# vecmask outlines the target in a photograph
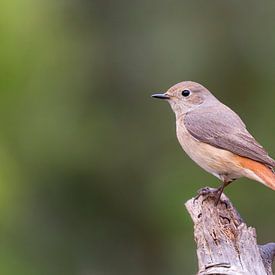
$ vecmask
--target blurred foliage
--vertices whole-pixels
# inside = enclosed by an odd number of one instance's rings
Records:
[[[275,6],[274,1],[223,1],[217,0],[201,1],[152,1],[24,0],[2,0],[0,6],[0,158],[1,162],[0,177],[0,274],[43,275],[164,274],[194,274],[197,268],[192,223],[182,204],[204,185],[218,186],[218,181],[199,168],[184,155],[176,139],[174,115],[167,104],[150,100],[150,94],[161,91],[182,80],[193,80],[204,84],[219,98],[239,113],[257,139],[275,156],[274,90],[275,84]],[[275,223],[273,217],[275,205],[274,193],[256,182],[241,179],[225,190],[249,225],[256,226],[260,243],[274,240]]]

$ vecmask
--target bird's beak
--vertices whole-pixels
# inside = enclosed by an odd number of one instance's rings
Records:
[[[167,99],[165,100],[170,99],[170,96],[164,93],[165,94],[155,94],[151,95],[151,97],[161,99]]]

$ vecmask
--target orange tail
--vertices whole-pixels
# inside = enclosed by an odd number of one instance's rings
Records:
[[[274,190],[275,190],[275,174],[273,170],[265,165],[256,161],[243,157],[238,157],[239,160],[241,165],[245,168],[248,169],[253,172],[256,176],[256,177],[251,176],[252,179],[256,180],[260,181],[259,180],[267,186]],[[258,177],[259,179],[256,178]]]

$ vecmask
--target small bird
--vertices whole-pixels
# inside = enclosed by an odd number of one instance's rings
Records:
[[[260,182],[274,190],[275,190],[275,174],[273,168],[275,165],[275,160],[270,157],[266,151],[254,138],[248,131],[245,124],[237,114],[228,107],[219,101],[210,91],[200,84],[190,81],[183,81],[169,88],[168,91],[162,94],[153,94],[152,97],[168,101],[176,117],[176,127],[177,137],[180,144],[189,157],[205,170],[218,178],[222,181],[222,185],[216,190],[217,197],[216,204],[219,202],[221,194],[226,186],[233,181],[241,177],[246,177]]]

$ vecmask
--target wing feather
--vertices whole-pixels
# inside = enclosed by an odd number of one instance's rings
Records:
[[[271,167],[275,167],[275,162],[268,154],[265,150],[254,138],[247,130],[245,125],[242,121],[239,116],[226,106],[222,104],[218,108],[210,106],[194,110],[186,114],[184,120],[185,126],[190,134],[198,140],[214,146],[218,148],[224,149],[241,156],[249,158],[258,161]]]

